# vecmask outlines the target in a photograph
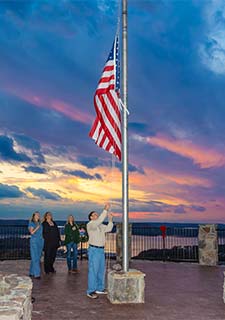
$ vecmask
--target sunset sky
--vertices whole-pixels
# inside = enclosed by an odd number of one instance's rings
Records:
[[[94,117],[93,96],[103,67],[112,45],[117,23],[118,2],[106,0],[60,1],[0,1],[0,218],[29,218],[34,209],[43,213],[48,210],[52,211],[55,218],[65,220],[68,214],[74,214],[77,220],[86,220],[90,210],[102,210],[105,202],[110,201],[117,220],[121,220],[121,163],[112,160],[111,155],[98,148],[88,136]],[[225,4],[224,0],[206,1],[160,1],[129,0],[128,4],[129,42],[129,175],[130,221],[193,222],[225,222]]]

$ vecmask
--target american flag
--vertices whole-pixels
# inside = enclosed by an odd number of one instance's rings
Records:
[[[118,40],[118,36],[116,36],[111,50],[107,60],[101,77],[98,84],[94,97],[94,104],[96,113],[96,117],[90,132],[89,135],[95,142],[99,147],[117,156],[120,161],[121,159],[121,143],[122,139],[121,130],[120,98],[119,92],[120,86],[119,50],[118,49],[119,44]]]

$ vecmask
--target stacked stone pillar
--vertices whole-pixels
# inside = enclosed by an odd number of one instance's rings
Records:
[[[224,279],[223,292],[223,300],[225,304],[225,271],[224,274]]]
[[[216,266],[218,263],[218,242],[217,229],[217,225],[213,224],[208,224],[204,225],[200,225],[199,228],[198,242],[199,258],[199,263],[200,265],[211,266]]]

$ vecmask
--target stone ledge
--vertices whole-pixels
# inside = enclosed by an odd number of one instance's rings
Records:
[[[134,269],[130,269],[127,273],[114,271],[110,271],[108,274],[108,298],[111,303],[116,304],[142,303],[144,303],[144,296],[145,282],[144,280],[145,274],[140,271]]]
[[[0,320],[30,320],[31,318],[32,307],[31,300],[32,282],[29,277],[21,277],[15,274],[6,274],[0,273]]]

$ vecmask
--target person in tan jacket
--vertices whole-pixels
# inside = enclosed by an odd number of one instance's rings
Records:
[[[94,299],[98,298],[98,294],[107,294],[107,291],[105,289],[105,255],[104,251],[105,239],[105,233],[111,231],[113,227],[113,223],[112,221],[113,217],[111,213],[109,213],[110,205],[106,204],[103,211],[100,215],[94,211],[90,212],[89,217],[88,215],[89,221],[87,224],[87,230],[89,238],[88,259],[88,282],[87,297]],[[103,224],[103,221],[108,217],[109,221],[107,225]]]

